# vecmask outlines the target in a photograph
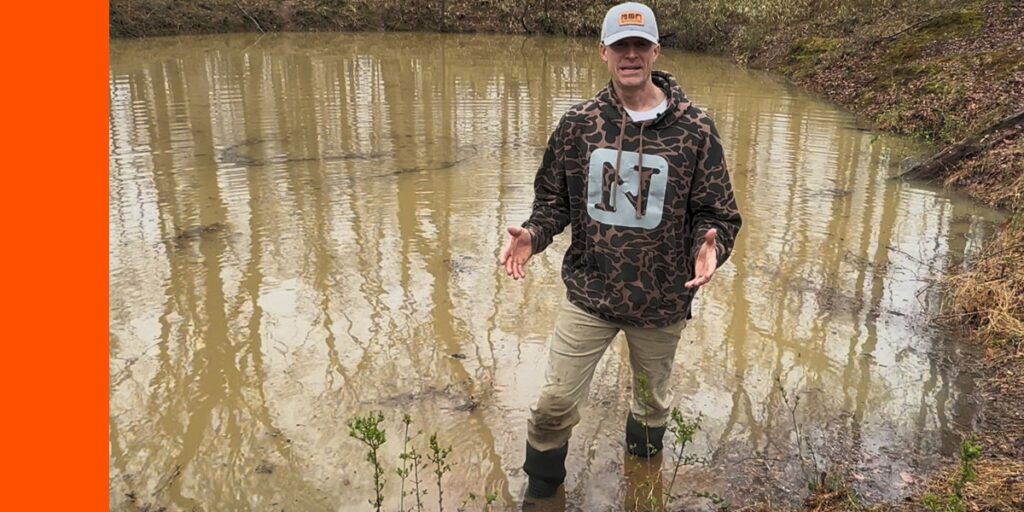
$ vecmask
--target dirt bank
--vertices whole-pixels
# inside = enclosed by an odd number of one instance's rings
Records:
[[[1008,209],[1014,214],[979,259],[948,270],[946,313],[939,320],[986,345],[981,393],[985,413],[975,429],[984,448],[975,481],[961,486],[965,510],[1006,510],[1024,507],[1024,412],[1024,300],[1024,200],[1024,129],[1019,122],[982,138],[978,135],[1024,108],[1024,4],[1013,1],[975,1],[969,2],[862,2],[864,9],[824,11],[792,26],[791,30],[774,32],[757,51],[742,55],[753,64],[780,71],[804,87],[832,99],[874,121],[879,129],[917,136],[934,142],[940,148],[952,148],[964,142],[980,151],[940,167],[926,177],[963,190],[983,202]],[[954,502],[935,505],[937,498],[954,496],[961,468],[955,465],[904,508],[919,509],[929,496],[938,510],[957,509]],[[847,510],[855,507],[838,499],[819,503],[825,509]]]
[[[954,498],[962,467],[953,465],[904,509],[934,508],[938,510],[1007,510],[1024,508],[1024,412],[1024,293],[1024,128],[1019,121],[997,131],[988,129],[1024,109],[1024,4],[1013,1],[979,1],[971,2],[864,2],[866,8],[853,12],[823,12],[793,26],[792,30],[774,32],[760,49],[744,56],[753,64],[780,71],[804,87],[825,96],[874,121],[878,129],[918,136],[947,149],[968,147],[978,151],[931,170],[925,177],[961,189],[980,201],[1010,210],[1014,214],[978,260],[949,269],[945,316],[937,319],[986,345],[981,392],[984,413],[975,430],[984,450],[977,464],[976,481],[960,485],[962,499]],[[840,498],[813,503],[823,510],[847,510],[857,508]]]

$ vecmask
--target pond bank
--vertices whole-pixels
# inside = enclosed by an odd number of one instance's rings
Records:
[[[1022,7],[1007,1],[971,2],[882,2],[844,2],[858,7],[827,9],[829,2],[805,2],[768,14],[741,14],[724,7],[687,6],[698,12],[685,16],[658,5],[670,44],[692,49],[724,52],[755,66],[772,69],[874,121],[880,129],[920,136],[940,145],[953,144],[978,132],[1022,107],[1022,48],[1014,40],[1021,32]],[[977,431],[986,449],[978,465],[979,481],[964,487],[968,502],[1004,509],[1022,484],[1007,477],[1018,473],[1024,448],[1020,407],[1022,402],[1021,307],[1017,299],[1024,291],[1022,272],[1024,228],[1021,212],[1023,151],[1020,130],[938,176],[982,201],[1015,211],[1015,215],[979,260],[966,267],[951,268],[948,320],[967,327],[989,347],[981,384],[987,403]],[[252,0],[237,2],[153,2],[117,1],[111,2],[111,35],[117,37],[237,30],[432,30],[558,33],[590,37],[605,6],[566,2],[545,10],[541,3],[493,2],[485,13],[471,2],[358,2],[296,1],[277,4]],[[951,467],[948,476],[936,480],[929,492],[938,495],[950,492],[957,470]],[[834,509],[853,507],[847,501],[823,502]],[[436,7],[445,5],[444,16]]]
[[[946,2],[941,5],[893,5],[897,9],[870,9],[857,13],[857,23],[842,20],[842,14],[830,14],[786,32],[749,58],[751,63],[782,72],[802,86],[827,97],[874,121],[880,130],[907,134],[933,141],[941,150],[965,141],[985,147],[971,139],[994,124],[1024,109],[1024,47],[1018,37],[1024,30],[1024,4],[999,1],[982,2]],[[1024,293],[1024,216],[1021,205],[1024,194],[1024,128],[1018,122],[977,154],[959,160],[929,178],[961,190],[980,201],[1011,210],[1012,217],[976,261],[948,269],[944,315],[937,320],[960,330],[986,347],[979,381],[985,413],[974,430],[985,450],[977,464],[977,480],[962,486],[962,501],[973,510],[1006,510],[1023,506],[1024,442],[1024,310],[1020,298]],[[914,510],[938,499],[954,499],[961,470],[956,464],[931,483],[915,502],[903,505]],[[823,510],[846,510],[856,508],[835,498]]]

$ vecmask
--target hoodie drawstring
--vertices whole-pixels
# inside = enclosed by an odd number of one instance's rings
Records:
[[[643,156],[644,158],[643,145],[644,140],[643,135],[644,122],[640,124],[639,139],[639,160],[637,170],[637,177],[638,181],[637,192],[636,206],[635,210],[637,219],[641,219],[644,215],[643,211],[645,210],[644,197],[642,186],[643,172]]]
[[[612,211],[615,211],[615,203],[617,187],[620,180],[620,172],[623,142],[625,137],[625,132],[628,114],[623,110],[621,113],[620,135],[617,141],[617,153],[613,179],[611,184],[609,202]],[[645,123],[640,123],[639,136],[639,160],[636,173],[637,175],[637,192],[635,208],[635,215],[637,219],[644,218],[645,203],[642,188],[643,182],[643,144],[644,140],[643,135],[643,131]]]
[[[610,191],[609,205],[612,211],[615,211],[615,201],[618,183],[620,179],[620,171],[622,151],[622,146],[625,135],[627,113],[623,110],[621,113],[620,134],[617,143],[617,153],[613,179],[611,184]]]
[[[623,119],[622,123],[618,124],[618,139],[615,144],[615,173],[611,180],[611,193],[608,201],[611,211],[615,211],[615,190],[618,186],[618,180],[620,180],[620,169],[623,164],[623,142],[626,138],[626,120],[629,115],[624,110],[622,114]],[[644,123],[640,123],[640,161],[637,165],[637,203],[635,208],[637,218],[640,219],[644,217],[643,182],[643,127]]]
[[[611,207],[611,211],[615,211],[615,192],[618,187],[618,183],[622,178],[620,169],[623,164],[623,141],[626,140],[626,120],[630,117],[625,108],[621,108],[619,112],[622,118],[622,122],[618,123],[618,139],[615,143],[615,172],[611,180],[610,194],[608,200],[608,206]],[[636,171],[637,177],[637,196],[635,208],[636,212],[636,218],[641,219],[646,215],[647,203],[644,199],[643,190],[643,128],[646,122],[640,123],[640,135],[639,160]]]

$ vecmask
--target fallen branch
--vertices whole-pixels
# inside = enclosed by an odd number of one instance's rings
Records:
[[[523,29],[525,34],[530,34],[534,33],[528,28],[526,21],[529,6],[527,2],[523,1],[523,10],[521,16],[519,16],[519,20]],[[547,11],[545,5],[545,21],[546,19]]]
[[[956,144],[947,147],[926,160],[912,167],[897,177],[904,179],[934,179],[964,159],[975,155],[990,148],[1013,135],[1024,125],[1024,109],[1003,119],[977,134],[966,138]]]
[[[260,26],[259,22],[237,3],[236,2],[236,7],[247,17],[253,22],[260,33],[265,33],[264,29]]]
[[[878,38],[872,43],[882,43],[894,40],[901,35],[907,32],[915,29],[940,17],[944,15],[944,13],[940,13],[914,23],[892,34]]]

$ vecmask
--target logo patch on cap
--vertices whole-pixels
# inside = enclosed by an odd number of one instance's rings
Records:
[[[630,11],[621,13],[619,17],[619,26],[625,26],[629,25],[644,26],[644,17],[643,13],[634,11]]]

